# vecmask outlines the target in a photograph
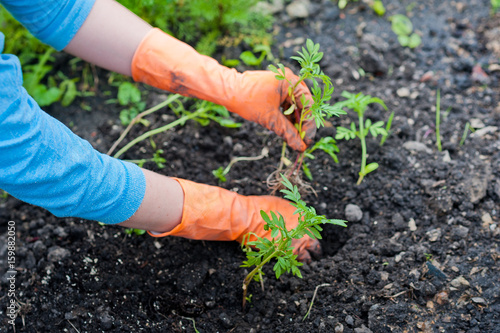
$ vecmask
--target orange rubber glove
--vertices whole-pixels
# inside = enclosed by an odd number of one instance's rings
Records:
[[[214,59],[197,53],[192,47],[155,28],[150,31],[144,38],[137,49],[132,62],[132,75],[134,80],[146,83],[155,87],[172,92],[209,101],[224,106],[230,111],[235,113],[248,120],[256,122],[284,138],[291,147],[298,151],[304,151],[314,138],[316,127],[313,120],[308,121],[302,125],[306,133],[303,141],[290,120],[280,112],[280,107],[289,108],[291,102],[288,93],[289,83],[284,80],[280,81],[275,78],[275,74],[269,71],[249,71],[240,73],[233,69],[222,66]],[[293,93],[298,104],[302,95],[312,104],[311,94],[303,80]],[[286,69],[285,75],[292,83],[297,82],[298,78],[291,70]],[[301,113],[302,105],[298,105]]]
[[[181,223],[169,232],[159,234],[148,232],[152,237],[177,236],[192,239],[202,240],[237,241],[241,243],[244,236],[249,232],[253,232],[260,237],[270,239],[271,231],[264,231],[264,223],[259,211],[282,213],[289,230],[297,226],[298,222],[298,215],[294,215],[295,208],[286,200],[273,196],[244,196],[219,187],[201,184],[181,179],[174,178],[180,183],[184,193],[184,203]],[[321,251],[319,242],[306,235],[300,239],[293,239],[294,253],[298,255],[297,260],[307,262],[311,260],[311,254],[318,255]],[[255,237],[249,239],[255,240]]]

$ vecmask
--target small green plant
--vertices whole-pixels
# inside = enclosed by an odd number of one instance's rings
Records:
[[[24,86],[27,91],[37,102],[41,106],[47,106],[59,101],[60,101],[62,106],[69,106],[77,96],[85,95],[77,91],[76,84],[79,78],[70,79],[61,72],[59,72],[54,76],[49,76],[48,74],[54,67],[48,64],[53,61],[52,54],[56,51],[50,47],[43,55],[39,56],[38,61],[36,64],[24,66],[24,74],[23,76]],[[47,83],[42,83],[46,79]],[[89,96],[89,93],[84,94]]]
[[[294,229],[288,230],[286,223],[282,215],[278,212],[268,212],[261,211],[261,216],[265,223],[264,230],[271,231],[271,239],[261,238],[254,233],[250,233],[245,236],[242,244],[242,248],[246,254],[246,259],[240,267],[254,267],[247,275],[243,282],[243,307],[245,307],[249,285],[253,280],[263,283],[262,278],[264,274],[262,270],[265,264],[274,259],[277,261],[273,267],[277,280],[283,273],[290,273],[302,279],[302,276],[299,268],[303,264],[297,261],[297,255],[293,254],[292,240],[301,238],[306,235],[314,239],[321,239],[322,225],[327,224],[346,226],[346,221],[335,219],[328,219],[322,215],[317,215],[316,210],[308,205],[302,200],[297,186],[292,184],[284,175],[281,175],[284,187],[281,191],[296,209],[295,214],[298,214],[298,224]],[[252,247],[260,250],[255,252]],[[257,240],[249,241],[252,237]]]
[[[119,83],[118,88],[117,99],[108,101],[109,103],[117,101],[121,106],[128,107],[121,111],[119,116],[120,120],[123,125],[128,125],[140,112],[144,111],[146,104],[142,99],[142,94],[135,84],[127,81]],[[141,119],[141,123],[146,126],[150,124],[143,119]]]
[[[436,119],[435,123],[436,143],[437,146],[439,151],[442,151],[441,141],[440,130],[441,117],[440,116],[440,92],[438,88],[436,95]]]
[[[368,1],[368,4],[373,10],[377,15],[382,16],[385,14],[385,8],[382,1],[380,0],[375,0],[371,1]],[[351,2],[357,2],[360,0],[338,0],[338,5],[339,9],[344,9],[350,1]]]
[[[265,59],[272,61],[274,58],[272,54],[270,46],[266,45],[259,44],[259,45],[254,46],[253,51],[245,51],[240,54],[240,59],[248,66],[260,66],[264,60]],[[258,57],[254,54],[257,53],[260,52],[260,56]]]
[[[392,24],[391,26],[394,33],[398,36],[398,40],[401,46],[405,47],[414,48],[418,47],[422,43],[421,38],[418,34],[413,32],[413,25],[410,19],[405,15],[401,14],[397,14],[390,17],[389,20]]]
[[[491,0],[491,5],[492,13],[496,13],[500,8],[500,0]]]
[[[471,126],[470,122],[467,122],[464,129],[461,139],[459,143],[459,146],[463,146],[465,142],[468,135],[468,133],[470,130],[473,134],[475,131],[475,129]]]
[[[290,108],[284,111],[284,115],[294,115],[295,119],[295,125],[301,137],[304,138],[306,133],[303,129],[304,123],[308,121],[314,121],[317,128],[324,126],[326,118],[347,114],[339,107],[330,105],[329,102],[332,96],[334,89],[330,78],[324,74],[320,67],[319,63],[323,57],[323,52],[319,52],[320,46],[308,38],[305,48],[298,52],[298,56],[292,56],[291,59],[296,60],[299,64],[301,68],[298,75],[299,79],[295,82],[290,81],[285,74],[285,66],[281,63],[276,67],[270,64],[269,69],[275,73],[278,80],[287,80],[289,84],[288,93],[292,102]],[[313,85],[311,88],[312,97],[313,101],[312,106],[303,94],[300,98],[300,103],[303,107],[303,111],[299,113],[298,102],[294,95],[295,88],[305,80],[311,80]],[[284,172],[295,184],[301,184],[300,172],[304,156],[304,152],[297,156],[295,163]],[[268,185],[275,191],[282,188],[279,175],[283,172],[283,166],[285,159],[286,150],[283,148],[281,161],[278,168],[268,179]],[[322,87],[318,82],[322,82]]]
[[[140,236],[146,233],[146,231],[141,229],[127,228],[124,230],[125,234],[129,235],[133,235]]]
[[[388,135],[387,131],[383,127],[385,122],[381,121],[373,123],[369,118],[365,119],[364,115],[368,105],[375,103],[380,104],[386,111],[387,109],[385,104],[381,99],[360,93],[355,94],[344,91],[341,96],[347,100],[336,103],[338,107],[345,107],[356,112],[358,116],[358,129],[353,121],[351,123],[349,128],[341,127],[337,127],[337,133],[335,137],[338,141],[342,139],[347,140],[359,138],[361,142],[362,154],[361,166],[357,183],[359,185],[367,174],[377,169],[378,167],[378,163],[374,163],[366,164],[367,153],[366,148],[366,136],[370,133],[373,137],[377,137],[379,135]]]
[[[390,115],[387,122],[385,130],[386,130],[386,133],[381,135],[383,136],[382,137],[380,142],[380,146],[383,146],[387,138],[390,134],[390,130],[391,128],[394,115],[395,114],[393,110]]]

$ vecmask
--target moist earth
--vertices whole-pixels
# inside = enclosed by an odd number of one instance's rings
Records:
[[[500,332],[499,224],[500,218],[500,106],[499,101],[500,15],[490,15],[490,0],[450,1],[383,1],[388,13],[378,18],[364,2],[354,2],[341,12],[334,1],[302,1],[304,12],[298,14],[278,7],[275,26],[276,39],[272,53],[297,72],[297,64],[288,60],[310,37],[326,53],[320,64],[335,85],[334,101],[341,100],[341,91],[360,92],[381,98],[395,114],[390,137],[382,147],[374,137],[367,140],[368,162],[378,162],[380,167],[356,186],[361,157],[360,141],[339,141],[339,164],[321,151],[308,163],[314,179],[310,182],[316,193],[303,196],[321,215],[348,220],[348,227],[324,226],[321,256],[301,267],[303,279],[284,274],[278,281],[267,266],[263,291],[257,282],[250,285],[251,301],[242,310],[242,282],[248,270],[239,266],[245,257],[237,242],[194,241],[180,238],[127,235],[122,228],[74,218],[56,218],[48,212],[8,196],[0,202],[0,322],[0,332],[15,332],[6,315],[8,296],[6,247],[7,221],[15,221],[17,238],[16,259],[16,332],[196,332],[379,332]],[[194,121],[152,138],[167,160],[163,169],[148,161],[146,168],[168,175],[223,187],[247,195],[269,194],[265,179],[278,166],[282,140],[264,128],[236,117],[244,125],[234,130],[212,123],[205,127]],[[99,85],[95,97],[85,97],[65,109],[56,104],[45,109],[105,154],[124,129],[118,118],[120,107],[105,103],[108,72],[98,70]],[[386,17],[397,13],[408,14],[423,43],[415,49],[401,47]],[[261,160],[235,163],[224,184],[215,179],[211,171],[227,164],[235,156],[258,156],[266,146],[270,157]],[[154,151],[148,139],[127,152],[124,159],[150,158]],[[333,119],[316,136],[335,136],[335,126],[345,126],[355,118],[351,115]],[[436,148],[435,118],[437,90],[441,93],[441,120],[442,152]],[[176,118],[168,108],[147,117],[154,129]],[[374,121],[387,120],[389,113],[378,106],[369,106],[366,116]],[[166,98],[166,93],[144,86],[151,106]],[[126,139],[139,136],[146,128],[137,124]],[[476,130],[460,144],[467,122]],[[91,106],[92,112],[82,111],[80,102]],[[63,57],[61,67],[69,60]]]

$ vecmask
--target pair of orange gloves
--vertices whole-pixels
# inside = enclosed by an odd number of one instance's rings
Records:
[[[288,82],[284,80],[280,81],[275,78],[275,74],[269,71],[249,71],[241,73],[223,66],[213,59],[199,54],[193,48],[155,28],[145,36],[135,53],[132,64],[132,75],[135,80],[172,92],[213,102],[225,106],[228,110],[265,127],[283,137],[294,150],[303,151],[313,139],[316,130],[314,122],[305,123],[306,135],[303,142],[291,120],[282,114],[280,107],[287,108],[291,105],[288,93]],[[169,235],[202,240],[236,240],[240,242],[245,234],[252,231],[261,237],[270,238],[270,232],[263,229],[264,222],[260,214],[260,210],[278,212],[283,215],[289,230],[298,224],[298,216],[293,214],[295,210],[286,200],[272,196],[244,196],[218,187],[200,184],[177,178],[184,192],[184,203],[181,223],[169,232],[153,236],[161,237]],[[293,240],[294,251],[302,261],[309,261],[312,253],[318,253],[320,249],[318,241],[305,236],[301,240]],[[303,94],[312,104],[312,97],[305,83],[301,82],[294,92],[295,98],[298,102]],[[286,75],[289,80],[297,82],[298,78],[287,68]]]

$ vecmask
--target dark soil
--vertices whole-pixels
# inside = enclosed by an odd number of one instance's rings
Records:
[[[361,2],[352,4],[342,13],[331,0],[313,1],[309,19],[292,20],[284,13],[277,13],[275,54],[287,59],[309,38],[321,44],[325,57],[321,64],[334,81],[336,101],[343,90],[381,97],[395,114],[392,134],[381,148],[375,139],[368,139],[369,162],[378,161],[380,168],[367,176],[360,186],[355,186],[360,162],[359,141],[339,142],[339,164],[321,152],[310,163],[316,195],[307,195],[306,200],[325,216],[351,220],[347,228],[328,226],[324,229],[323,256],[302,268],[303,279],[287,276],[275,281],[269,266],[264,291],[256,284],[251,285],[252,301],[243,312],[241,308],[241,284],[247,270],[239,267],[244,257],[237,243],[195,241],[172,237],[127,236],[122,228],[73,218],[57,218],[46,211],[9,197],[0,204],[0,225],[4,238],[8,220],[17,222],[17,258],[16,293],[19,309],[15,332],[194,332],[193,323],[202,332],[500,332],[500,274],[499,270],[500,208],[500,108],[499,67],[500,15],[490,17],[488,0],[418,2],[385,0],[386,17],[378,17]],[[218,185],[211,171],[225,165],[235,156],[258,156],[265,145],[271,150],[269,159],[235,164],[222,186],[246,195],[270,193],[264,181],[278,164],[282,141],[258,125],[246,122],[240,129],[227,129],[214,124],[204,127],[193,121],[153,138],[168,162],[163,170],[149,162],[145,167],[172,176]],[[67,124],[74,122],[73,130],[105,153],[123,130],[118,119],[119,107],[104,104],[107,73],[101,72],[100,94],[81,100],[93,106],[93,112],[80,111],[79,102],[66,109],[55,105],[46,110]],[[400,47],[386,16],[403,12],[412,3],[416,4],[409,15],[424,43],[414,50]],[[0,267],[0,332],[14,332],[7,322],[6,246],[2,240]],[[441,94],[443,152],[438,151],[435,144],[435,111],[437,89]],[[154,152],[147,140],[127,153],[125,158],[149,158]],[[335,135],[334,126],[346,125],[350,119],[345,115],[319,131],[318,136]],[[162,115],[150,115],[152,129],[175,118],[169,109]],[[373,120],[386,120],[389,113],[374,105],[366,115]],[[467,121],[476,126],[476,132],[459,145]],[[150,106],[163,97],[160,93],[148,88]],[[320,284],[310,315],[303,320],[316,289]],[[129,138],[139,135],[144,129],[138,126]],[[295,63],[281,61],[297,70]]]

